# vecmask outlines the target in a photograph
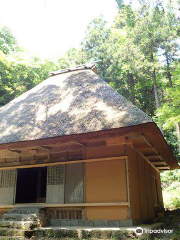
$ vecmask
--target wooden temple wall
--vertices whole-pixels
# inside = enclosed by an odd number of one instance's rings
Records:
[[[151,165],[132,148],[128,145],[121,144],[123,145],[105,146],[101,147],[87,148],[81,163],[62,164],[55,167],[48,166],[49,176],[47,180],[47,191],[46,204],[53,204],[59,203],[63,206],[53,207],[47,207],[47,216],[51,219],[74,219],[97,220],[126,220],[130,218],[135,219],[150,219],[155,217],[156,213],[155,209],[157,204],[163,205],[160,177],[160,173],[150,166]],[[64,179],[59,180],[58,176],[63,172]],[[50,172],[56,170],[58,171],[54,175]],[[58,188],[62,188],[61,195],[58,190]],[[83,159],[90,160],[83,162]],[[73,205],[77,203],[81,205]],[[67,205],[71,203],[71,207]],[[121,156],[121,158],[115,158]]]
[[[153,168],[146,160],[133,149],[130,147],[128,147],[128,153],[129,171],[130,193],[130,197],[131,215],[132,219],[151,219],[156,217],[156,208],[159,206],[163,206],[162,190],[161,188],[160,173]]]
[[[101,203],[126,202],[128,201],[127,196],[126,171],[126,159],[120,159],[122,160],[105,161],[89,163],[85,163],[85,194],[85,202],[94,203]],[[86,216],[88,220],[127,220],[127,206],[102,206],[100,207],[86,207]],[[121,156],[124,155],[124,150],[123,146],[114,146],[110,147],[105,147],[93,149],[88,149],[86,153],[86,159],[100,158]]]

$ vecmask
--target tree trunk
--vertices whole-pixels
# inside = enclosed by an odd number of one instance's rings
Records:
[[[152,74],[153,82],[154,96],[155,97],[156,109],[160,108],[160,105],[158,96],[157,81],[156,74],[156,70],[154,66]],[[153,53],[151,50],[151,62],[154,63],[154,60]],[[160,126],[159,127],[163,135],[164,135],[164,134],[161,123],[160,122]]]
[[[180,128],[179,123],[175,122],[176,134],[177,134],[178,144],[179,154],[180,152]]]
[[[135,83],[133,74],[129,74],[130,85],[131,91],[130,92],[131,94],[130,99],[131,97],[131,102],[135,105],[136,104],[135,91],[134,86],[135,88]]]
[[[157,109],[160,107],[158,95],[157,85],[156,72],[155,68],[153,68],[152,76],[153,80],[153,84],[154,94],[156,106]],[[151,62],[154,63],[153,51],[152,53],[151,51]]]
[[[118,79],[116,77],[115,82],[115,89],[119,88],[118,87]]]
[[[154,68],[152,76],[153,78],[153,83],[154,87],[153,85],[154,91],[154,92],[156,107],[158,109],[160,107],[158,95],[157,85],[156,72]]]
[[[170,65],[167,52],[165,54],[166,58],[166,62],[167,66],[166,71],[167,69],[167,75],[171,89],[173,86],[172,77],[170,71]]]

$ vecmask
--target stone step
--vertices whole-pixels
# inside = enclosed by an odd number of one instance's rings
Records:
[[[11,237],[11,236],[15,237],[13,236],[17,237],[15,236],[21,237],[25,237],[30,238],[32,236],[33,232],[34,231],[30,231],[29,229],[29,231],[17,229],[13,228],[14,229],[8,228],[0,228],[0,236],[6,236]]]
[[[7,227],[19,229],[26,230],[31,230],[40,226],[38,221],[12,221],[4,220],[0,220],[0,227],[3,228],[7,228]]]
[[[12,213],[8,213],[10,212],[6,213],[3,215],[3,220],[7,220],[12,221],[10,220],[15,221],[37,221],[35,220],[39,219],[40,216],[37,214],[28,214]]]
[[[54,239],[81,239],[81,236],[80,238],[78,230],[71,230],[61,229],[49,228],[45,229],[39,228],[41,229],[36,229],[36,232],[35,230],[33,236],[37,239],[42,239],[40,238],[47,239],[45,238]]]
[[[115,240],[118,239],[135,239],[135,235],[133,230],[130,228],[118,228],[113,228],[115,229],[109,228],[78,228],[72,228],[68,227],[64,228],[58,227],[44,227],[46,228],[42,228],[36,229],[33,234],[33,239],[37,240],[42,238],[43,239],[93,239],[102,239],[100,240],[109,239]]]
[[[10,213],[25,214],[38,214],[42,213],[43,209],[42,211],[42,208],[35,208],[31,207],[29,208],[13,208],[8,211]]]
[[[8,240],[10,237],[10,239],[14,239],[14,237],[17,239],[21,237],[21,239],[30,238],[33,234],[33,230],[36,228],[46,225],[47,221],[45,214],[43,210],[44,209],[36,208],[15,208],[8,211],[8,212],[3,215],[2,220],[0,220],[0,234],[1,238],[0,239]]]

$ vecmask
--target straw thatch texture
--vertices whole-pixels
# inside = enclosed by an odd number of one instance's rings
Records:
[[[147,115],[116,92],[92,71],[93,70],[79,70],[60,74],[51,77],[41,83],[34,88],[15,99],[0,109],[0,144],[14,142],[39,139],[67,135],[84,133],[136,125],[152,121]]]

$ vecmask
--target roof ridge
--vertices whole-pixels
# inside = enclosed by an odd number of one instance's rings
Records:
[[[94,63],[88,63],[81,65],[77,65],[76,67],[72,68],[68,68],[55,71],[53,71],[48,74],[51,76],[53,76],[69,72],[81,70],[91,69],[92,70],[96,68],[96,64]]]

